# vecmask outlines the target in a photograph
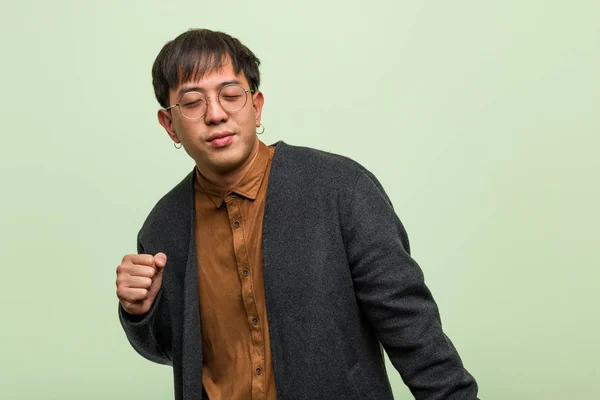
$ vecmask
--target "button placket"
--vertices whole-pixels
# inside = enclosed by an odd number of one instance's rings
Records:
[[[262,366],[264,362],[264,345],[262,328],[258,317],[258,313],[254,289],[254,283],[251,278],[250,269],[250,261],[247,246],[248,246],[245,229],[240,229],[243,220],[242,209],[243,200],[234,200],[234,196],[227,196],[227,208],[229,216],[229,220],[232,228],[235,256],[240,269],[239,270],[242,287],[242,299],[251,330],[252,343],[251,358],[254,365],[258,365],[254,371],[252,382],[252,388],[253,396],[260,397],[264,395],[264,389],[260,389],[264,383],[265,377]]]

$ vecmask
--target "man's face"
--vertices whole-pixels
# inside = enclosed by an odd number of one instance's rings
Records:
[[[191,91],[200,92],[208,98],[207,110],[204,116],[195,120],[188,119],[181,114],[179,107],[174,107],[169,111],[159,110],[158,115],[159,121],[174,142],[181,143],[188,154],[194,159],[200,170],[220,175],[240,170],[248,164],[258,149],[258,139],[256,135],[256,128],[260,125],[261,113],[264,100],[261,92],[247,93],[247,102],[243,108],[233,112],[226,111],[217,100],[219,91],[225,84],[236,83],[249,90],[249,84],[243,73],[236,75],[230,62],[226,62],[221,70],[205,74],[202,79],[181,84],[175,89],[170,90],[170,104],[177,104],[184,93]]]

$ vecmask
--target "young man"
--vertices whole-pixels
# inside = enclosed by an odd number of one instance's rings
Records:
[[[157,203],[138,234],[138,254],[126,255],[117,270],[117,293],[120,303],[120,320],[132,346],[143,356],[152,361],[173,366],[175,398],[183,400],[367,399],[376,400],[393,399],[384,364],[382,346],[416,399],[476,399],[478,385],[464,368],[454,347],[442,330],[438,311],[416,262],[410,256],[407,236],[381,185],[371,173],[350,159],[281,142],[269,147],[258,140],[264,96],[259,90],[259,60],[246,46],[225,33],[191,29],[165,45],[157,57],[152,70],[155,94],[162,107],[157,118],[178,149],[180,145],[195,162],[195,169]]]

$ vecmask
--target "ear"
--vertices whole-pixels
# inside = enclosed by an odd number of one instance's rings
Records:
[[[262,92],[261,91],[257,91],[253,96],[253,104],[255,111],[255,121],[256,127],[259,127],[261,123],[260,121],[261,121],[262,110],[264,102],[264,97]]]
[[[159,109],[157,114],[158,120],[168,134],[171,139],[176,143],[181,143],[174,129],[172,121],[172,117],[169,112],[163,109]]]

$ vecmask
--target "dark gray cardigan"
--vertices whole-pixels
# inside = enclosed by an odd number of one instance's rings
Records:
[[[416,399],[476,399],[477,383],[464,368],[457,352],[442,330],[437,307],[424,281],[422,271],[410,255],[407,235],[382,187],[373,175],[357,163],[345,157],[278,142],[268,184],[263,230],[263,264],[267,311],[278,400],[353,399],[385,400],[393,398],[385,368],[381,344]],[[158,202],[147,218],[138,235],[138,252],[153,254],[163,251],[168,257],[161,290],[150,312],[137,320],[120,310],[120,319],[130,343],[141,355],[152,361],[173,366],[175,395],[176,400],[200,400],[202,392],[202,350],[197,287],[197,268],[194,229],[194,176],[193,172]]]

